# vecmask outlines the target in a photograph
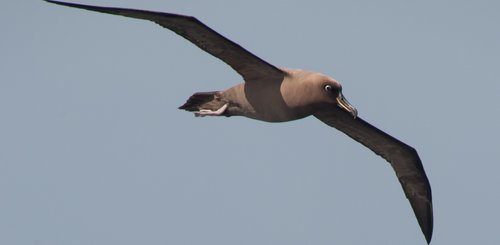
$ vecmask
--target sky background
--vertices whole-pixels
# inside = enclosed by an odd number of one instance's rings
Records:
[[[242,78],[228,66],[175,34],[150,22],[51,5],[40,0],[2,0],[0,11],[0,227],[0,244],[18,245],[89,244],[247,245],[254,244],[425,244],[425,240],[398,181],[388,163],[361,145],[312,117],[287,123],[272,124],[243,118],[198,118],[177,109],[193,92],[221,90],[240,82]],[[417,149],[432,186],[435,224],[432,244],[500,244],[500,129],[500,3],[496,1],[254,1],[116,0],[81,0],[80,3],[154,10],[191,15],[276,66],[320,71],[342,81],[345,95],[358,110],[360,117]]]

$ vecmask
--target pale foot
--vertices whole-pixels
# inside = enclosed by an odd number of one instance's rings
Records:
[[[209,110],[203,109],[199,111],[193,113],[197,117],[214,116],[219,116],[223,114],[227,108],[228,106],[228,104],[226,103],[220,108],[216,111]]]

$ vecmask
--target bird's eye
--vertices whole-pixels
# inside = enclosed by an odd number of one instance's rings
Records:
[[[329,85],[325,85],[324,87],[325,91],[330,92],[334,89],[333,88],[332,86],[328,84]]]

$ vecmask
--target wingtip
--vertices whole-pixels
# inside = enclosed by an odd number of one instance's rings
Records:
[[[61,5],[68,4],[68,3],[61,2],[57,1],[49,0],[42,0],[48,2],[48,3],[59,4]]]
[[[432,235],[433,232],[431,227],[430,231],[429,231],[425,234],[424,234],[428,245],[429,244],[431,243]]]
[[[431,243],[432,235],[431,233],[429,236],[426,236],[426,240],[427,244],[430,244]]]
[[[429,232],[425,233],[424,234],[427,244],[430,244],[431,243],[432,235],[432,227]]]
[[[65,6],[74,7],[82,6],[79,4],[70,3],[58,1],[48,0],[43,0],[49,3]]]
[[[432,238],[433,232],[433,212],[432,203],[428,203],[430,204],[426,205],[425,211],[417,212],[415,213],[419,224],[427,242],[427,244],[430,244]],[[419,209],[415,209],[415,211],[417,210]]]

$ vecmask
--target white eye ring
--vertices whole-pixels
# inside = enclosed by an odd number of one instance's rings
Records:
[[[334,88],[330,85],[328,84],[324,86],[324,88],[327,92],[331,92],[333,89]]]

